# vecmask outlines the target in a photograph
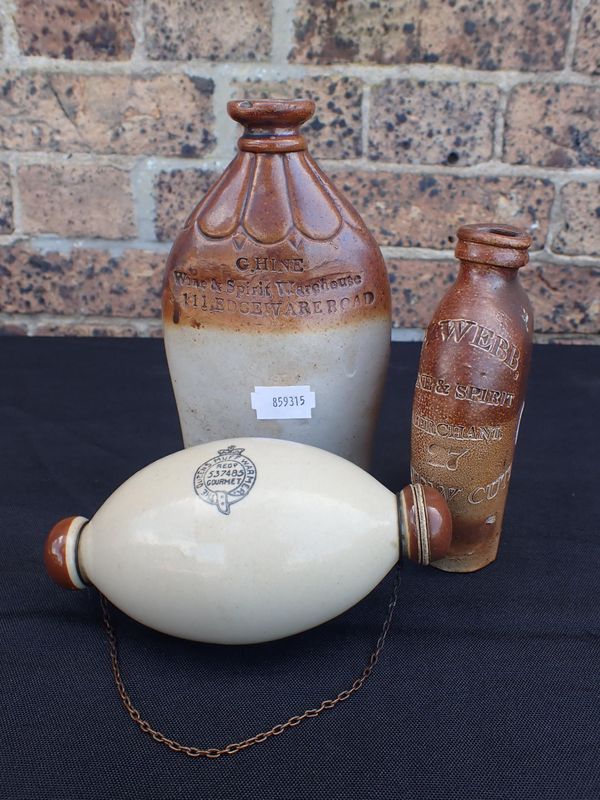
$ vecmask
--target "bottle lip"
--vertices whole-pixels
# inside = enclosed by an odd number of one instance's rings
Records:
[[[491,245],[497,247],[508,247],[518,249],[526,249],[530,247],[532,241],[531,236],[522,229],[518,227],[500,223],[491,222],[487,223],[468,224],[460,227],[457,232],[457,236],[459,240]]]
[[[519,227],[498,223],[491,222],[465,225],[458,228],[455,255],[460,260],[494,266],[517,269],[525,265],[528,261],[528,249],[532,242],[531,236]]]
[[[63,519],[54,525],[46,539],[44,549],[44,563],[48,574],[56,583],[64,588],[73,589],[82,589],[86,587],[78,561],[78,544],[81,531],[89,520],[80,516],[71,516]]]
[[[312,117],[315,111],[315,103],[308,99],[245,99],[227,102],[227,111],[231,118],[246,127],[280,127],[285,128],[301,126]]]
[[[309,99],[249,100],[231,101],[226,105],[229,115],[244,127],[244,132],[238,141],[238,146],[241,151],[270,154],[295,152],[306,150],[306,141],[298,129],[314,114],[315,104]]]

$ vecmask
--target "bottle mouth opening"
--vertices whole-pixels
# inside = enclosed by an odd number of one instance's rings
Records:
[[[315,103],[308,99],[244,99],[235,101],[230,101],[227,105],[228,114],[233,119],[246,127],[280,127],[285,128],[301,126],[312,117],[315,111]]]
[[[493,223],[480,223],[461,226],[458,230],[457,235],[459,241],[485,245],[493,247],[527,250],[530,246],[532,241],[531,236],[521,228],[507,224]]]
[[[526,231],[514,226],[494,222],[466,225],[462,226],[458,229],[455,253],[458,260],[493,266],[517,269],[525,265],[528,260],[528,250],[532,241],[531,237]]]

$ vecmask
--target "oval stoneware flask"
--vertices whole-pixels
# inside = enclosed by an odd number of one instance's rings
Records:
[[[456,252],[461,265],[457,279],[441,301],[428,327],[422,349],[413,402],[411,434],[411,480],[436,487],[448,502],[453,518],[453,540],[448,556],[432,565],[448,571],[469,572],[482,568],[496,558],[519,425],[523,408],[532,347],[533,317],[531,305],[519,281],[518,270],[528,262],[529,235],[515,227],[497,224],[464,225],[458,230]]]
[[[109,498],[89,522],[81,516],[59,521],[47,539],[45,561],[49,574],[60,584],[71,589],[93,584],[126,614],[157,630],[188,639],[229,644],[258,642],[287,636],[320,624],[352,606],[372,590],[402,556],[424,564],[444,554],[451,536],[450,514],[441,494],[428,487],[406,487],[398,498],[363,470],[330,452],[288,441],[244,438],[198,445],[159,460],[134,475]]]
[[[164,340],[185,446],[229,436],[258,436],[289,439],[325,448],[366,467],[389,358],[391,324],[389,280],[381,252],[358,214],[334,187],[307,152],[299,127],[314,113],[314,104],[307,100],[260,100],[229,102],[228,113],[245,127],[236,157],[192,213],[174,243],[168,262],[163,297]]]

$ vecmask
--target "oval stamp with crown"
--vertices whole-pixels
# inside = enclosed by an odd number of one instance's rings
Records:
[[[223,514],[229,514],[231,505],[245,498],[253,487],[256,480],[256,467],[252,460],[243,454],[244,449],[231,444],[228,448],[219,450],[217,455],[203,463],[196,471],[194,478],[194,488],[197,495],[206,502],[217,507],[218,511]]]

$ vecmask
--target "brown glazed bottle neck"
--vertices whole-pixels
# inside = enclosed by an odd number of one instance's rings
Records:
[[[229,102],[227,107],[229,115],[244,127],[244,132],[238,141],[239,150],[257,153],[281,153],[302,151],[307,149],[305,138],[300,132],[300,127],[314,114],[315,104],[309,100],[244,100]]]
[[[460,262],[459,283],[479,284],[483,281],[489,287],[498,287],[504,284],[518,283],[518,269],[528,263],[528,249],[531,243],[531,237],[524,231],[516,227],[495,223],[481,223],[483,224],[464,225],[458,229],[455,255]]]
[[[516,283],[520,283],[517,269],[511,268],[500,267],[464,260],[460,260],[460,267],[457,279],[457,283],[464,285],[468,284],[474,286],[479,286],[484,285],[490,289],[499,288],[503,286]]]
[[[455,250],[455,254],[461,263],[486,266],[490,268],[500,268],[504,271],[516,271],[528,262],[528,249],[531,244],[531,237],[522,229],[512,226],[495,223],[483,223],[461,226],[457,232],[457,242]]]

